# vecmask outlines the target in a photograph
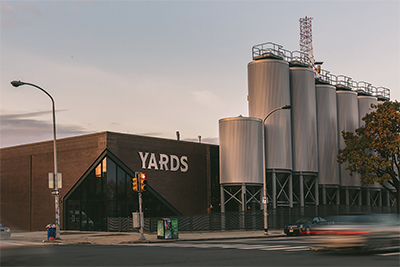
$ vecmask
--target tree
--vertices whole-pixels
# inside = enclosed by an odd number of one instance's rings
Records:
[[[354,132],[342,132],[346,147],[339,150],[338,159],[339,163],[349,162],[346,169],[350,171],[350,174],[357,173],[361,174],[361,183],[368,184],[379,183],[391,193],[396,198],[397,211],[400,215],[400,181],[399,177],[400,171],[400,102],[394,101],[395,102],[387,101],[380,105],[370,105],[376,110],[366,115],[363,119],[365,125],[359,128]]]

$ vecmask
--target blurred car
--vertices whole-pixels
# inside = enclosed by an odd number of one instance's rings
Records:
[[[11,235],[11,232],[10,228],[5,226],[4,224],[0,223],[0,233],[1,239],[9,239]]]
[[[355,249],[360,249],[370,251],[394,249],[395,250],[399,250],[400,246],[400,217],[396,214],[365,214],[361,215],[349,215],[335,216],[327,218],[331,223],[322,225],[312,225],[309,230],[310,234],[316,235],[313,245],[314,249],[332,250]]]
[[[313,217],[303,217],[298,219],[293,223],[289,224],[284,227],[284,231],[286,235],[293,235],[306,234],[310,234],[310,228],[312,225],[316,225],[320,224],[327,223],[327,220],[322,217],[317,216]]]

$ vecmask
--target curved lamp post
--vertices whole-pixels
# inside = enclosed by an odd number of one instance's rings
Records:
[[[268,117],[273,113],[279,110],[286,109],[290,109],[293,107],[290,105],[286,105],[281,107],[276,108],[269,112],[265,118],[263,120],[262,130],[263,150],[263,190],[264,196],[263,200],[264,208],[264,234],[267,235],[268,233],[267,211],[267,197],[266,180],[265,151],[265,122]]]
[[[32,86],[42,91],[51,99],[52,103],[53,122],[54,152],[54,188],[56,192],[55,199],[55,211],[56,239],[60,239],[60,226],[59,219],[60,217],[59,212],[59,208],[58,179],[57,158],[56,137],[56,132],[55,111],[55,104],[54,100],[51,95],[42,88],[34,84],[18,81],[12,81],[11,83],[14,87],[18,87],[23,85],[27,85]]]

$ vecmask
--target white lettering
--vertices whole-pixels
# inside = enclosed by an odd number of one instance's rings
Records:
[[[179,158],[175,155],[170,155],[171,161],[171,166],[170,170],[173,171],[177,171],[179,168]],[[175,161],[175,165],[174,163]]]
[[[142,168],[145,169],[146,169],[146,160],[149,154],[147,151],[143,156],[143,152],[139,152],[141,151],[137,152],[139,153],[142,163]]]
[[[187,156],[183,156],[180,158],[180,162],[182,166],[180,170],[182,171],[180,172],[187,172],[188,170]]]
[[[160,154],[160,160],[159,162],[160,170],[163,170],[168,171],[169,170],[168,167],[169,158],[168,155],[164,154]]]
[[[182,172],[187,172],[189,168],[188,161],[188,156],[183,156],[179,157],[176,155],[160,154],[145,152],[138,151],[142,164],[142,169],[150,169],[166,171],[176,171],[180,170]]]
[[[153,166],[155,170],[158,170],[158,168],[155,155],[156,154],[152,153],[151,154],[149,162],[147,169],[151,169]]]

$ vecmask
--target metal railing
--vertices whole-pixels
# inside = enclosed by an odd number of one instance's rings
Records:
[[[389,100],[390,98],[390,89],[383,87],[377,87],[376,90],[375,94],[372,95],[376,96],[378,99]]]
[[[374,91],[376,94],[376,87],[372,86],[372,84],[362,81],[358,81],[360,82],[357,82],[356,88],[355,88],[357,92],[363,94],[372,95]]]
[[[305,53],[301,51],[290,51],[283,48],[283,46],[272,42],[268,42],[266,43],[260,44],[253,46],[252,51],[253,60],[261,59],[266,58],[272,58],[281,59],[293,64],[299,64],[310,67],[312,68],[314,64],[311,58]]]
[[[279,58],[284,59],[283,46],[281,45],[270,42],[260,44],[253,46],[252,50],[253,58],[254,60],[262,58],[271,57],[275,57]]]
[[[253,60],[265,59],[266,58],[280,59],[288,62],[292,65],[300,65],[312,68],[314,70],[315,78],[318,82],[330,84],[335,86],[339,89],[350,90],[354,91],[360,94],[364,94],[374,96],[382,100],[390,100],[390,89],[383,87],[375,87],[370,83],[362,81],[356,82],[350,77],[343,75],[335,75],[326,70],[322,69],[318,66],[316,67],[312,58],[310,58],[308,54],[301,51],[290,51],[283,48],[283,46],[272,42],[268,42],[252,46],[252,54]]]
[[[311,68],[315,67],[314,66],[314,63],[312,59],[309,56],[309,55],[301,51],[293,51],[291,52],[290,53],[290,59],[289,63],[294,64],[298,64],[307,66]]]
[[[334,85],[338,88],[346,89],[351,90],[353,90],[355,86],[356,82],[353,81],[352,78],[344,75],[337,75],[333,85]]]
[[[264,230],[263,219],[263,210],[255,211],[215,213],[187,216],[175,216],[170,218],[177,218],[179,231],[212,231],[235,230]],[[341,214],[368,213],[396,213],[395,207],[379,206],[356,206],[334,205],[322,205],[318,206],[298,207],[281,207],[274,209],[268,209],[268,223],[269,229],[282,229],[285,225],[290,223],[301,217],[308,216],[314,216],[318,215],[323,217]],[[130,232],[139,231],[133,227],[132,218],[107,217],[107,231]],[[145,218],[144,223],[144,230],[147,232],[153,232],[157,231],[157,222],[161,217],[155,218]]]

